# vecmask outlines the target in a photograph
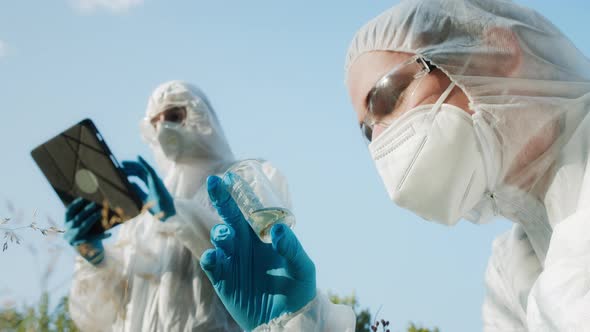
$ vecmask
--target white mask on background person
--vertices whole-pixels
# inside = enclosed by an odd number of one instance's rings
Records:
[[[219,147],[216,141],[211,142],[210,136],[212,136],[211,131],[188,129],[186,124],[182,124],[164,121],[157,125],[156,132],[156,139],[164,156],[170,161],[183,164],[192,163],[200,159],[205,159],[214,160],[220,157],[220,152],[215,149]],[[224,151],[220,147],[219,151]]]
[[[434,105],[422,105],[406,112],[369,144],[369,150],[390,197],[398,206],[408,209],[425,219],[444,224],[453,225],[479,202],[486,190],[487,184],[483,159],[478,143],[470,114],[455,106],[443,103],[455,85],[451,84]]]
[[[160,146],[163,153],[169,161],[177,162],[182,156],[183,146],[183,138],[181,125],[173,123],[163,122],[158,124],[156,129],[157,133],[156,138]]]

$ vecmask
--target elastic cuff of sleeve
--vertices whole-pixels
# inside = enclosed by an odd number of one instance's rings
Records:
[[[319,291],[316,291],[316,295],[314,299],[297,311],[292,313],[285,313],[273,319],[269,322],[261,325],[255,328],[252,332],[261,332],[278,331],[282,331],[287,323],[293,318],[306,313],[320,300]]]

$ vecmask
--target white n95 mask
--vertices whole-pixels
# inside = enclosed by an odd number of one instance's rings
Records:
[[[181,125],[172,123],[165,123],[165,122],[158,125],[156,138],[163,152],[167,159],[171,161],[176,162],[181,156],[183,139],[181,131]]]
[[[177,163],[190,163],[200,159],[211,159],[218,158],[216,154],[224,153],[223,147],[219,146],[218,141],[213,141],[210,139],[211,131],[203,133],[193,128],[188,128],[183,124],[163,121],[157,125],[156,132],[156,139],[165,157],[170,161]]]
[[[422,105],[406,112],[369,144],[369,150],[390,197],[397,205],[410,210],[425,219],[448,225],[455,224],[480,201],[486,190],[486,175],[482,155],[479,149],[471,116],[460,108],[443,102],[455,85],[451,84],[434,105]]]

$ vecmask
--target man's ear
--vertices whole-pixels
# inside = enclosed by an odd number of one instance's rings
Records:
[[[499,76],[510,77],[517,73],[520,69],[522,62],[522,49],[517,35],[512,31],[503,27],[495,27],[485,30],[483,34],[484,43],[496,51],[489,55],[494,65],[493,73]]]

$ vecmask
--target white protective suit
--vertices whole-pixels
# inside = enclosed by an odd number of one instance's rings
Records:
[[[468,96],[476,136],[486,164],[487,193],[465,218],[475,223],[481,223],[499,215],[515,222],[512,230],[496,239],[486,275],[487,295],[483,308],[484,331],[590,331],[590,168],[588,155],[590,150],[590,63],[558,29],[536,12],[506,0],[411,0],[402,2],[374,19],[361,28],[352,41],[347,57],[346,70],[363,53],[373,51],[393,51],[419,54],[446,73]],[[323,308],[314,308],[315,312],[323,312],[324,316],[308,323],[306,331],[311,331],[328,319],[349,320],[348,314],[334,314],[335,307],[325,303]]]
[[[204,94],[194,86],[178,81],[172,81],[159,86],[148,101],[146,119],[150,119],[172,105],[185,106],[187,110],[185,129],[192,144],[182,146],[184,157],[176,163],[166,159],[158,141],[151,137],[147,137],[159,167],[165,176],[164,183],[174,198],[177,214],[162,223],[147,212],[119,226],[119,237],[113,245],[105,245],[105,260],[95,267],[78,256],[70,296],[70,311],[76,324],[84,331],[241,331],[225,309],[200,266],[198,260],[206,249],[210,247],[210,228],[221,221],[209,201],[205,182],[209,174],[222,174],[235,160],[214,111]],[[288,206],[290,203],[287,184],[283,176],[266,161],[262,167]]]

